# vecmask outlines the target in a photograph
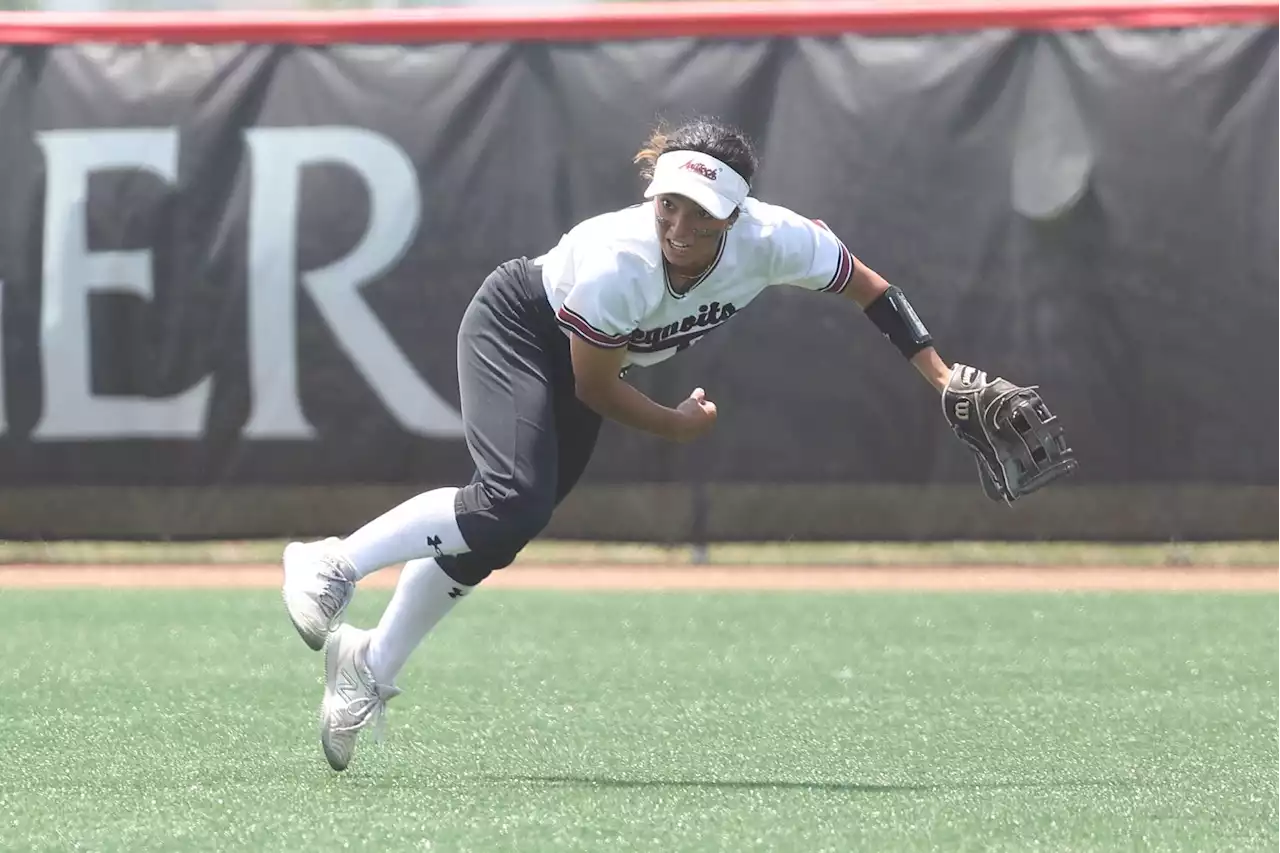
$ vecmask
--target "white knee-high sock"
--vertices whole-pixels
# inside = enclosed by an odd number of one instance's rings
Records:
[[[376,680],[381,684],[391,684],[413,652],[426,636],[453,607],[474,588],[456,583],[442,570],[434,559],[416,559],[407,563],[402,571],[392,598],[372,634],[367,660]]]
[[[418,558],[459,554],[471,550],[461,535],[456,520],[454,503],[458,488],[446,487],[418,494],[362,526],[342,541],[342,549],[355,567],[358,580],[380,569]]]

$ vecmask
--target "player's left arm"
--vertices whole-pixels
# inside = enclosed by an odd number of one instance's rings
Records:
[[[772,235],[775,248],[775,274],[779,280],[822,293],[838,294],[853,300],[937,391],[943,393],[953,369],[937,353],[928,330],[913,309],[902,290],[892,285],[860,259],[853,255],[838,236],[821,220],[807,218],[781,207],[770,207],[769,212],[775,220]]]
[[[1065,438],[1061,423],[1048,409],[1035,386],[1022,387],[969,365],[945,363],[936,351],[932,337],[901,288],[892,284],[851,253],[821,221],[801,222],[784,218],[777,234],[782,257],[790,263],[786,278],[810,289],[842,295],[854,301],[873,324],[942,396],[943,410],[948,424],[976,457],[982,488],[990,499],[1009,503],[1076,470],[1076,458]]]
[[[1024,388],[964,364],[947,365],[936,352],[931,336],[903,292],[857,258],[852,258],[853,269],[841,294],[854,301],[881,332],[942,395],[944,415],[957,436],[975,455],[983,492],[993,500],[1009,503],[1075,471],[1078,464],[1058,422],[1034,387]]]
[[[941,393],[950,379],[952,368],[939,355],[926,328],[910,305],[901,289],[893,287],[888,281],[856,257],[852,256],[853,271],[840,294],[854,301],[877,326],[904,354],[919,373]]]

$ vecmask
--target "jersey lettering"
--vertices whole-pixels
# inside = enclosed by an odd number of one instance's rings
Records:
[[[669,287],[649,202],[587,219],[569,231],[554,248],[539,258],[548,299],[564,332],[605,348],[626,347],[623,367],[653,365],[692,345],[738,313],[769,286],[789,285],[820,292],[841,292],[852,275],[853,257],[826,224],[749,197],[732,229],[726,232],[711,267],[682,294]]]

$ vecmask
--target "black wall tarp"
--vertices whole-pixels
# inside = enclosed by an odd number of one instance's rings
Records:
[[[862,259],[908,291],[944,355],[1042,388],[1081,457],[1072,480],[1028,499],[1070,514],[1070,495],[1128,494],[1133,523],[1107,531],[998,508],[1006,535],[1191,536],[1222,530],[1219,497],[1187,510],[1186,489],[1251,496],[1243,535],[1275,536],[1277,453],[1277,30],[1270,26],[1043,34],[997,31],[921,36],[375,46],[196,45],[0,47],[0,338],[3,360],[0,436],[0,535],[235,535],[273,531],[209,524],[209,512],[179,514],[180,522],[66,522],[5,510],[33,489],[168,487],[166,503],[214,486],[243,503],[242,487],[423,488],[468,479],[470,463],[458,433],[455,331],[465,305],[487,272],[508,257],[540,254],[579,219],[637,201],[642,185],[630,161],[654,120],[710,113],[739,124],[756,139],[763,162],[753,194],[826,221]],[[662,484],[752,489],[775,484],[803,503],[806,484],[845,494],[891,489],[904,513],[930,493],[978,494],[972,459],[947,430],[933,394],[847,300],[778,288],[688,353],[631,378],[671,405],[700,384],[723,413],[714,436],[685,448],[609,426],[582,488]],[[826,536],[955,536],[945,523],[866,530],[853,512]],[[754,538],[766,509],[757,501],[718,521],[718,537]],[[310,499],[272,518],[280,533],[305,529],[314,515]],[[562,535],[615,535],[618,525],[585,515]],[[1176,523],[1160,511],[1161,496],[1181,490]]]

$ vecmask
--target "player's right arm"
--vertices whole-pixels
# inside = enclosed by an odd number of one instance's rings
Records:
[[[716,405],[706,400],[702,389],[695,389],[691,396],[674,409],[659,404],[620,377],[626,347],[603,348],[575,334],[570,341],[576,394],[583,403],[601,415],[629,427],[645,431],[673,441],[689,442],[707,432],[714,424],[716,417]]]
[[[574,284],[557,313],[557,320],[570,334],[572,363],[577,397],[601,416],[672,441],[688,442],[702,435],[715,423],[716,410],[699,389],[674,409],[661,405],[624,380],[621,375],[631,332],[639,327],[646,310],[640,283],[642,272],[625,269],[625,261],[611,252],[588,250],[573,259]]]

